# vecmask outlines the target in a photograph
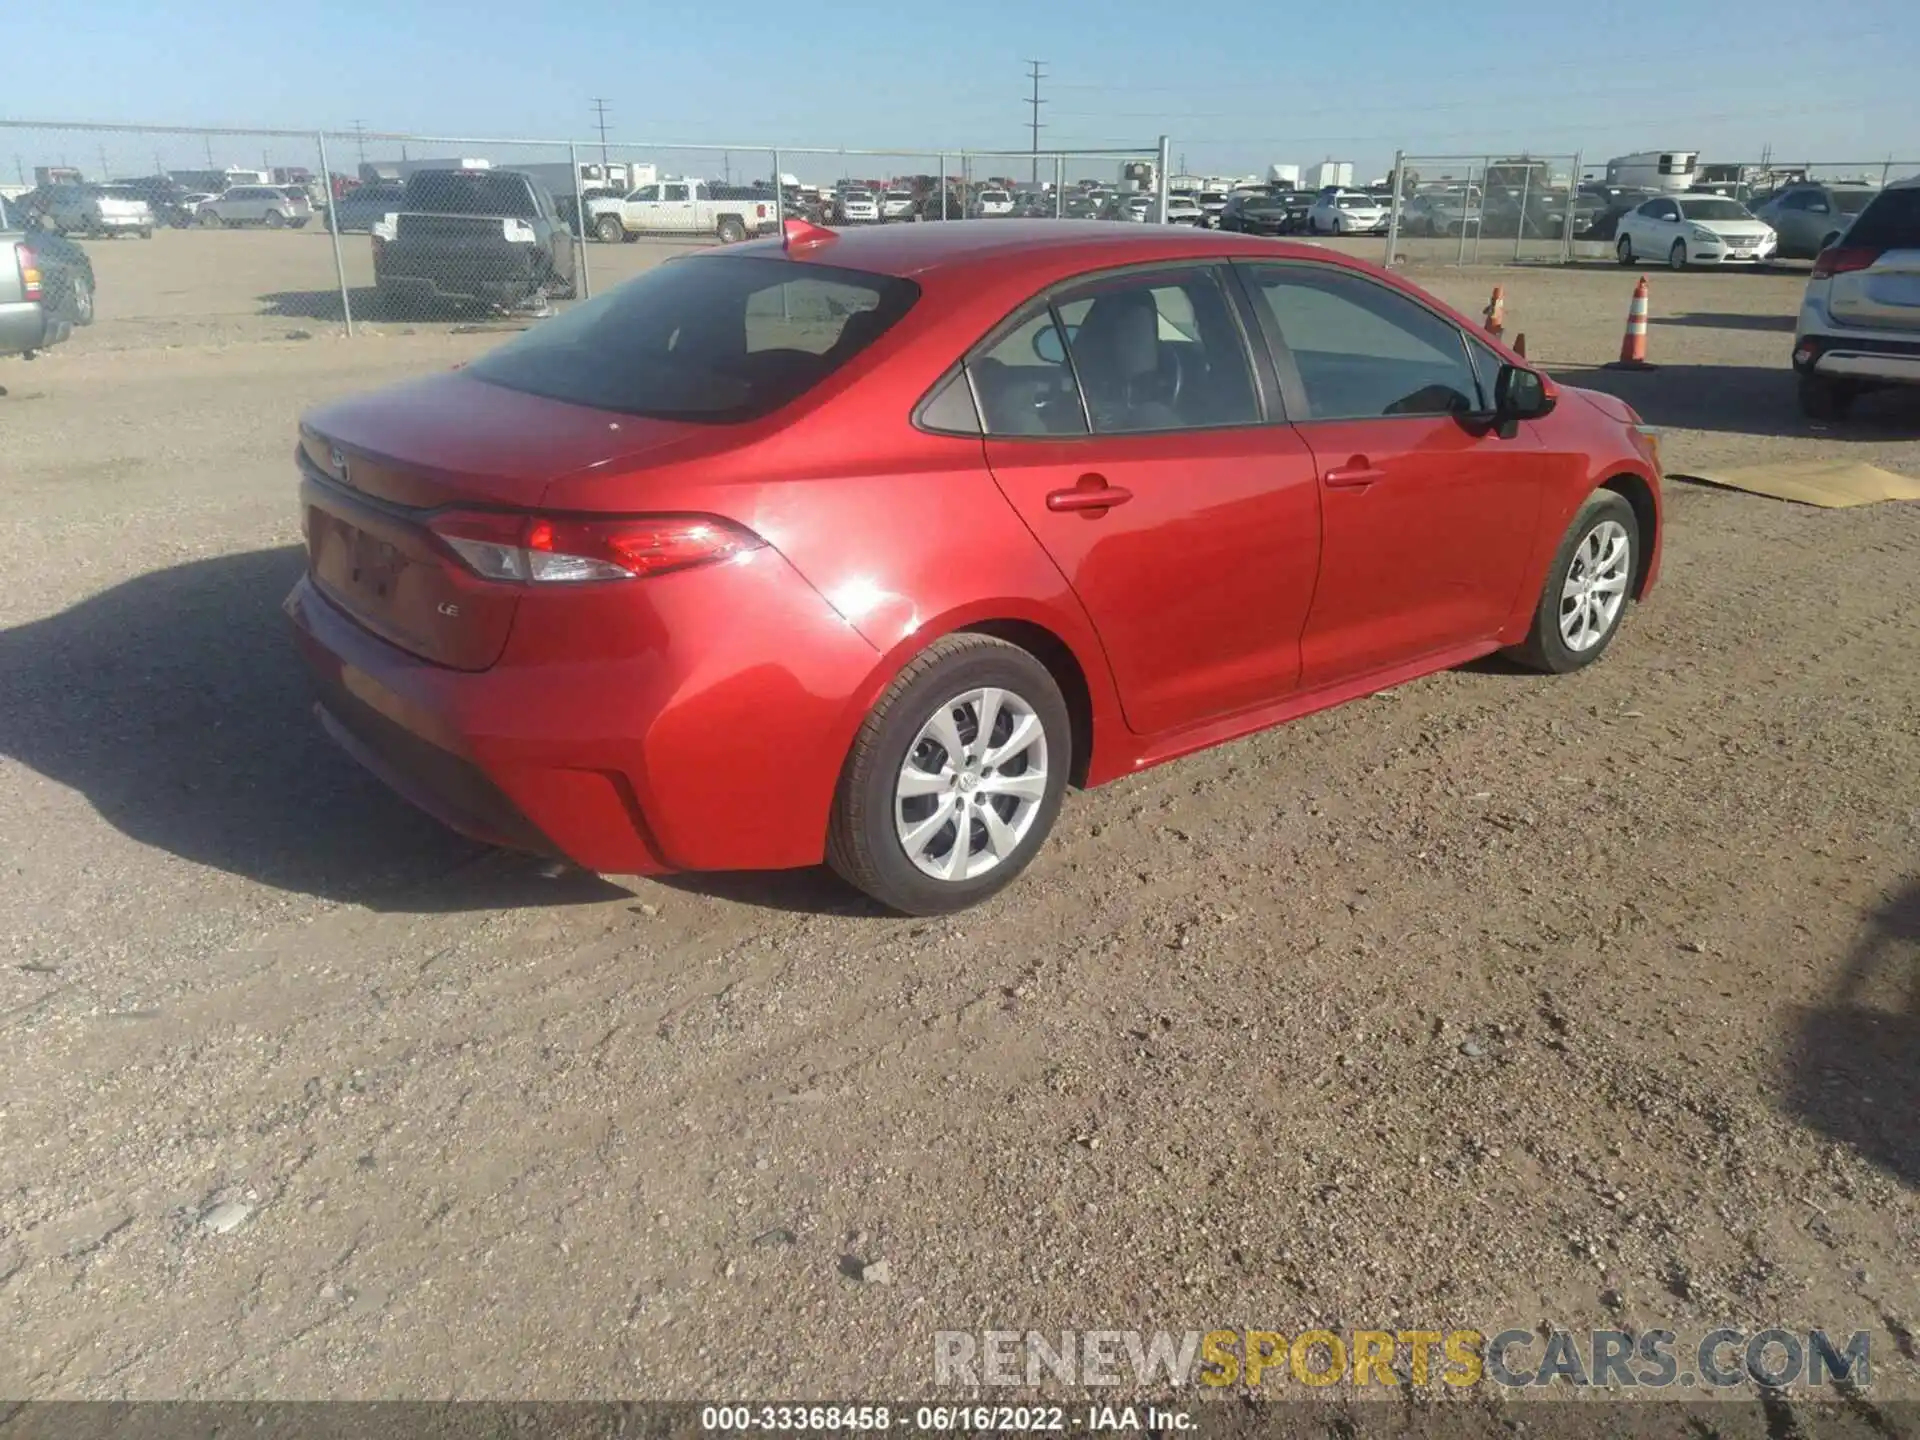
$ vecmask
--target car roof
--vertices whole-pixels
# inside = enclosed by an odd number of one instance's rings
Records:
[[[1200,260],[1255,253],[1282,258],[1340,259],[1322,247],[1267,240],[1188,227],[1144,227],[1086,220],[960,220],[931,225],[832,230],[833,240],[789,252],[777,236],[727,247],[714,254],[790,255],[794,260],[905,277],[917,277],[989,265],[1000,268],[1026,260],[1036,275],[1056,273],[1066,261],[1090,270],[1142,263]]]

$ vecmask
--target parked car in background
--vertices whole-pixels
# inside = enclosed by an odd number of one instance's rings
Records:
[[[1228,198],[1218,218],[1217,227],[1222,231],[1262,235],[1282,235],[1291,233],[1299,227],[1299,219],[1291,192],[1249,191],[1236,191]]]
[[[375,224],[371,233],[376,287],[392,311],[417,304],[481,304],[501,311],[545,309],[549,301],[575,295],[578,243],[557,213],[548,192],[525,174],[503,169],[417,170],[406,179],[403,208]]]
[[[1855,218],[1879,192],[1877,188],[1863,183],[1831,183],[1809,182],[1786,186],[1756,206],[1753,213],[1778,234],[1778,255],[1783,258],[1810,258],[1835,245]]]
[[[1403,202],[1399,229],[1402,235],[1422,237],[1454,237],[1479,226],[1482,219],[1478,196],[1456,191],[1430,191],[1417,193]]]
[[[187,228],[196,220],[199,207],[208,201],[218,197],[212,192],[189,192],[182,193],[178,203],[178,215],[172,222],[176,228]]]
[[[999,218],[1012,215],[1014,207],[1013,197],[1007,190],[996,188],[983,188],[976,193],[971,214],[981,218]]]
[[[1061,197],[1054,213],[1060,218],[1073,219],[1099,219],[1102,207],[1097,201],[1082,191],[1070,190]]]
[[[909,189],[892,189],[885,192],[880,199],[880,219],[888,221],[904,220],[911,217],[914,207],[914,193]]]
[[[230,188],[214,198],[200,203],[195,212],[195,223],[204,228],[257,226],[273,229],[305,227],[312,218],[312,205],[302,188],[261,185],[238,185]]]
[[[1195,197],[1191,195],[1168,196],[1165,223],[1180,225],[1202,226],[1205,219],[1205,214]]]
[[[1622,265],[1632,265],[1649,260],[1663,261],[1676,271],[1694,265],[1760,264],[1772,259],[1778,242],[1774,231],[1735,200],[1714,196],[1685,193],[1652,197],[1620,218],[1616,231],[1616,255]]]
[[[842,225],[876,223],[880,217],[880,205],[875,193],[863,187],[845,189],[837,193],[834,203],[834,223]]]
[[[1321,193],[1307,212],[1308,229],[1314,233],[1327,235],[1385,233],[1391,213],[1376,197],[1362,192],[1336,190]]]
[[[1814,419],[1843,419],[1857,395],[1886,386],[1920,386],[1920,179],[1909,179],[1878,192],[1856,216],[1840,240],[1817,257],[1803,297],[1792,354],[1802,411]]]
[[[699,179],[683,179],[640,186],[621,199],[604,199],[588,203],[592,232],[601,241],[633,240],[644,234],[714,237],[727,244],[772,231],[777,225],[772,189],[756,190],[750,187],[721,187]]]
[[[579,213],[581,204],[591,205],[593,201],[610,198],[617,198],[624,193],[623,189],[604,186],[583,187],[577,196],[573,191],[563,191],[552,195],[556,212],[577,238],[586,238],[587,233]]]
[[[131,233],[150,240],[156,222],[146,201],[125,187],[84,183],[46,185],[21,197],[21,208],[32,227],[64,234],[79,234],[107,238]]]
[[[182,228],[191,220],[191,209],[185,202],[191,192],[164,174],[115,180],[111,188],[140,198],[147,204],[156,224]]]
[[[471,361],[305,415],[296,451],[307,565],[284,605],[330,734],[400,793],[468,834],[620,875],[829,865],[887,907],[923,915],[977,904],[1014,880],[1044,846],[1070,784],[1090,786],[1498,651],[1551,674],[1599,662],[1659,575],[1661,482],[1654,439],[1622,400],[1555,382],[1407,279],[1318,248],[1175,230],[1008,221],[989,226],[868,227],[790,253],[775,239],[662,264]]]
[[[1204,228],[1218,228],[1221,216],[1229,200],[1229,192],[1222,190],[1203,190],[1198,194],[1197,201],[1203,213],[1202,224]]]
[[[334,203],[337,227],[342,232],[368,231],[388,214],[396,213],[404,207],[405,193],[403,185],[377,183],[362,185],[348,192]]]

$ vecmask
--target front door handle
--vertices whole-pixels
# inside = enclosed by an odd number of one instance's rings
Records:
[[[1324,483],[1331,488],[1364,488],[1386,477],[1383,471],[1370,465],[1365,456],[1353,456],[1345,466],[1331,468],[1324,474]]]
[[[1082,512],[1103,511],[1132,499],[1132,491],[1108,484],[1103,476],[1090,474],[1081,477],[1076,487],[1052,491],[1045,497],[1048,510],[1059,512],[1078,511]]]

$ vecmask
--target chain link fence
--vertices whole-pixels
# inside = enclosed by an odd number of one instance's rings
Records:
[[[0,183],[11,219],[38,233],[42,248],[69,247],[90,276],[89,316],[110,323],[124,343],[216,341],[274,326],[286,329],[461,323],[547,314],[638,273],[678,250],[776,233],[786,218],[840,226],[1006,217],[1139,219],[1165,212],[1168,141],[1100,150],[891,149],[444,137],[361,130],[338,132],[0,123],[0,155],[11,159],[12,181]]]
[[[1426,155],[1399,153],[1389,176],[1390,198],[1386,223],[1388,264],[1558,263],[1571,259],[1592,212],[1580,190],[1580,154]]]

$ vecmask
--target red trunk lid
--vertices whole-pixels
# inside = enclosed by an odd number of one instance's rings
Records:
[[[434,513],[451,509],[535,511],[553,479],[639,457],[661,458],[688,442],[713,439],[713,429],[590,410],[517,392],[452,373],[329,405],[308,416],[301,431],[301,503],[313,583],[332,603],[370,631],[423,659],[459,670],[482,671],[496,662],[507,641],[522,588],[481,579],[467,569],[427,527]]]

